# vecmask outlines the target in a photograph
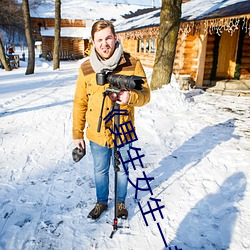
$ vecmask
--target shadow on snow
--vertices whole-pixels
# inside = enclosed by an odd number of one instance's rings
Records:
[[[243,172],[238,172],[227,178],[223,183],[217,193],[207,195],[207,196],[195,205],[186,216],[179,226],[176,234],[176,238],[169,245],[177,245],[183,249],[197,250],[204,249],[213,249],[224,250],[229,249],[233,230],[239,211],[235,204],[239,202],[243,199],[247,183],[246,177]]]

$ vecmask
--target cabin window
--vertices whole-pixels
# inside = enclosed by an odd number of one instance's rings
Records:
[[[137,42],[137,52],[140,53],[155,53],[155,38],[141,38],[143,39],[138,39]]]
[[[155,53],[155,38],[151,38],[150,41],[150,53]]]

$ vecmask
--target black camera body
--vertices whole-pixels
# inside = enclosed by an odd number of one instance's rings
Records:
[[[109,86],[103,94],[103,100],[97,130],[97,132],[100,132],[102,119],[102,114],[104,105],[104,101],[106,96],[109,96],[110,100],[114,103],[114,106],[119,100],[119,93],[125,90],[129,90],[133,89],[140,90],[142,89],[142,84],[144,84],[143,77],[132,75],[131,76],[116,74],[112,74],[112,71],[104,69],[100,73],[96,73],[96,79],[97,85],[104,86],[105,84],[109,84]]]
[[[86,154],[86,150],[85,147],[83,148],[79,146],[79,147],[74,148],[73,152],[72,150],[72,155],[73,159],[75,162],[79,162],[85,155]]]
[[[121,90],[134,89],[140,90],[142,89],[142,85],[144,82],[142,79],[143,77],[132,75],[131,76],[116,74],[112,74],[112,72],[108,70],[102,70],[102,72],[96,74],[96,81],[98,85],[102,86],[108,83],[110,83],[110,87],[113,87]]]

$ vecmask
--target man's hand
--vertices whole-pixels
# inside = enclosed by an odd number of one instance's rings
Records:
[[[126,90],[127,91],[120,91],[118,94],[116,103],[119,104],[124,104],[128,103],[130,96],[130,92]]]
[[[79,148],[80,147],[85,148],[85,143],[83,139],[78,139],[74,140],[74,145]]]

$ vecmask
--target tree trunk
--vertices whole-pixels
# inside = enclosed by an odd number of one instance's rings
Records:
[[[59,47],[60,49],[60,35],[61,11],[61,0],[55,0],[55,26],[54,41],[53,58],[53,70],[60,68]]]
[[[32,35],[32,30],[30,18],[29,1],[27,0],[22,0],[22,6],[24,18],[24,20],[25,34],[28,47],[28,63],[25,75],[33,74],[34,73],[35,63],[35,56],[34,43]]]
[[[6,71],[11,71],[11,69],[6,59],[6,57],[3,44],[2,43],[1,36],[0,39],[0,59],[1,63]]]
[[[152,90],[156,89],[161,88],[163,84],[167,84],[170,83],[175,55],[175,51],[177,42],[180,21],[181,13],[181,6],[182,0],[162,0],[162,5],[160,17],[160,27],[157,48],[155,61],[153,71],[151,84],[150,85]]]

